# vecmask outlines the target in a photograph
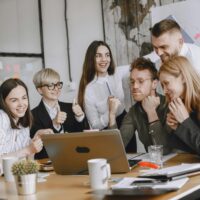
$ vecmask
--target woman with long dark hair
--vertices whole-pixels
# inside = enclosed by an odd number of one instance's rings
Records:
[[[92,129],[104,129],[108,127],[109,119],[109,112],[111,105],[116,103],[120,104],[117,113],[117,117],[116,119],[119,127],[123,118],[126,113],[124,110],[125,109],[124,102],[124,94],[122,86],[122,82],[120,78],[116,75],[115,70],[115,66],[110,47],[103,41],[93,41],[89,46],[86,53],[84,62],[83,66],[83,70],[80,82],[78,96],[78,102],[81,106],[85,112],[89,123]]]
[[[43,133],[41,129],[31,141],[30,136],[30,128],[32,124],[32,119],[31,115],[28,94],[28,90],[26,86],[20,79],[16,79],[10,78],[3,82],[0,88],[0,157],[11,155],[11,156],[24,157],[35,154],[37,152],[41,151],[43,145],[39,135]]]

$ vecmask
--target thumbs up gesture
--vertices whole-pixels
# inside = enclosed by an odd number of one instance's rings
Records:
[[[82,109],[78,103],[77,102],[75,98],[73,101],[72,109],[75,115],[78,117],[82,116],[84,113]]]
[[[53,124],[58,125],[63,124],[67,117],[67,113],[62,111],[60,111],[60,107],[58,103],[57,108],[57,114],[55,118],[53,120]]]

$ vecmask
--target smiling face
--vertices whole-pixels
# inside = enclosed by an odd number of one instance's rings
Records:
[[[96,74],[99,76],[105,76],[107,73],[107,71],[110,65],[111,59],[109,49],[105,46],[102,45],[97,48],[97,50],[95,59],[96,67]]]
[[[57,102],[59,97],[60,97],[61,92],[61,88],[59,86],[60,80],[58,79],[53,79],[55,80],[52,79],[50,83],[46,83],[42,85],[44,86],[38,88],[38,91],[41,95],[43,99],[47,104],[51,105]],[[55,85],[55,87],[54,88],[48,87],[48,85],[51,86],[51,85]],[[57,83],[57,87],[56,85]]]
[[[22,117],[24,116],[27,110],[28,106],[28,97],[25,88],[20,85],[18,85],[18,86],[12,89],[5,99],[5,103],[8,108],[12,114],[13,118],[17,121]]]
[[[164,33],[158,37],[152,36],[152,44],[157,55],[161,58],[162,62],[163,62],[169,58],[171,56],[175,55],[179,55],[180,52],[183,44],[183,40],[181,34],[178,32],[171,32],[167,31],[169,32]]]
[[[177,77],[174,76],[166,72],[161,72],[159,78],[166,97],[169,102],[179,97],[182,98],[183,98],[184,90],[184,82],[182,76],[180,75]]]
[[[133,98],[136,101],[141,101],[146,97],[150,95],[155,95],[155,90],[157,86],[157,80],[152,80],[152,77],[150,71],[146,69],[144,70],[133,69],[130,75],[130,79],[131,91]]]

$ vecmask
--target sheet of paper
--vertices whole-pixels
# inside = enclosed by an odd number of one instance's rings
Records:
[[[188,173],[192,171],[196,171],[200,170],[200,163],[196,164],[183,163],[183,164],[178,165],[170,167],[162,168],[163,169],[150,170],[147,172],[141,175],[154,175],[152,174],[161,175],[167,175],[176,174],[181,172],[181,174],[187,173],[188,171]]]
[[[140,187],[146,187],[156,189],[179,189],[190,179],[188,178],[184,178],[172,181],[168,181],[163,183],[151,184],[153,185],[147,184],[142,184],[138,185],[132,184],[135,180],[149,180],[144,178],[143,179],[141,178],[126,177],[121,180],[121,181],[116,184],[111,186],[112,189],[132,189]]]
[[[127,158],[131,160],[137,159],[145,161],[150,161],[149,154],[147,153],[136,153],[134,154],[127,154]],[[177,155],[177,153],[171,153],[167,155],[164,155],[163,158],[163,162],[165,162],[169,160]]]
[[[37,181],[38,183],[42,182],[46,182],[47,181],[46,178],[47,177],[51,174],[44,172],[46,173],[39,172],[37,175]]]
[[[129,154],[126,154],[128,160],[131,160],[138,159],[138,156],[139,158],[142,154],[143,155],[147,153],[133,153]]]

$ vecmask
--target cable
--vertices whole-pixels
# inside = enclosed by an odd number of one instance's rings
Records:
[[[106,40],[105,31],[105,24],[104,17],[103,4],[103,0],[101,0],[101,10],[102,20],[103,30],[103,34],[104,42]]]
[[[65,24],[66,32],[67,46],[67,51],[68,65],[68,69],[69,81],[72,82],[71,69],[70,55],[70,51],[69,38],[69,31],[68,27],[67,14],[67,0],[64,0],[64,12]]]
[[[38,9],[39,19],[39,23],[40,39],[41,54],[42,60],[42,64],[43,66],[41,67],[45,68],[45,63],[44,48],[44,40],[43,25],[42,10],[42,5],[41,0],[38,0]]]

